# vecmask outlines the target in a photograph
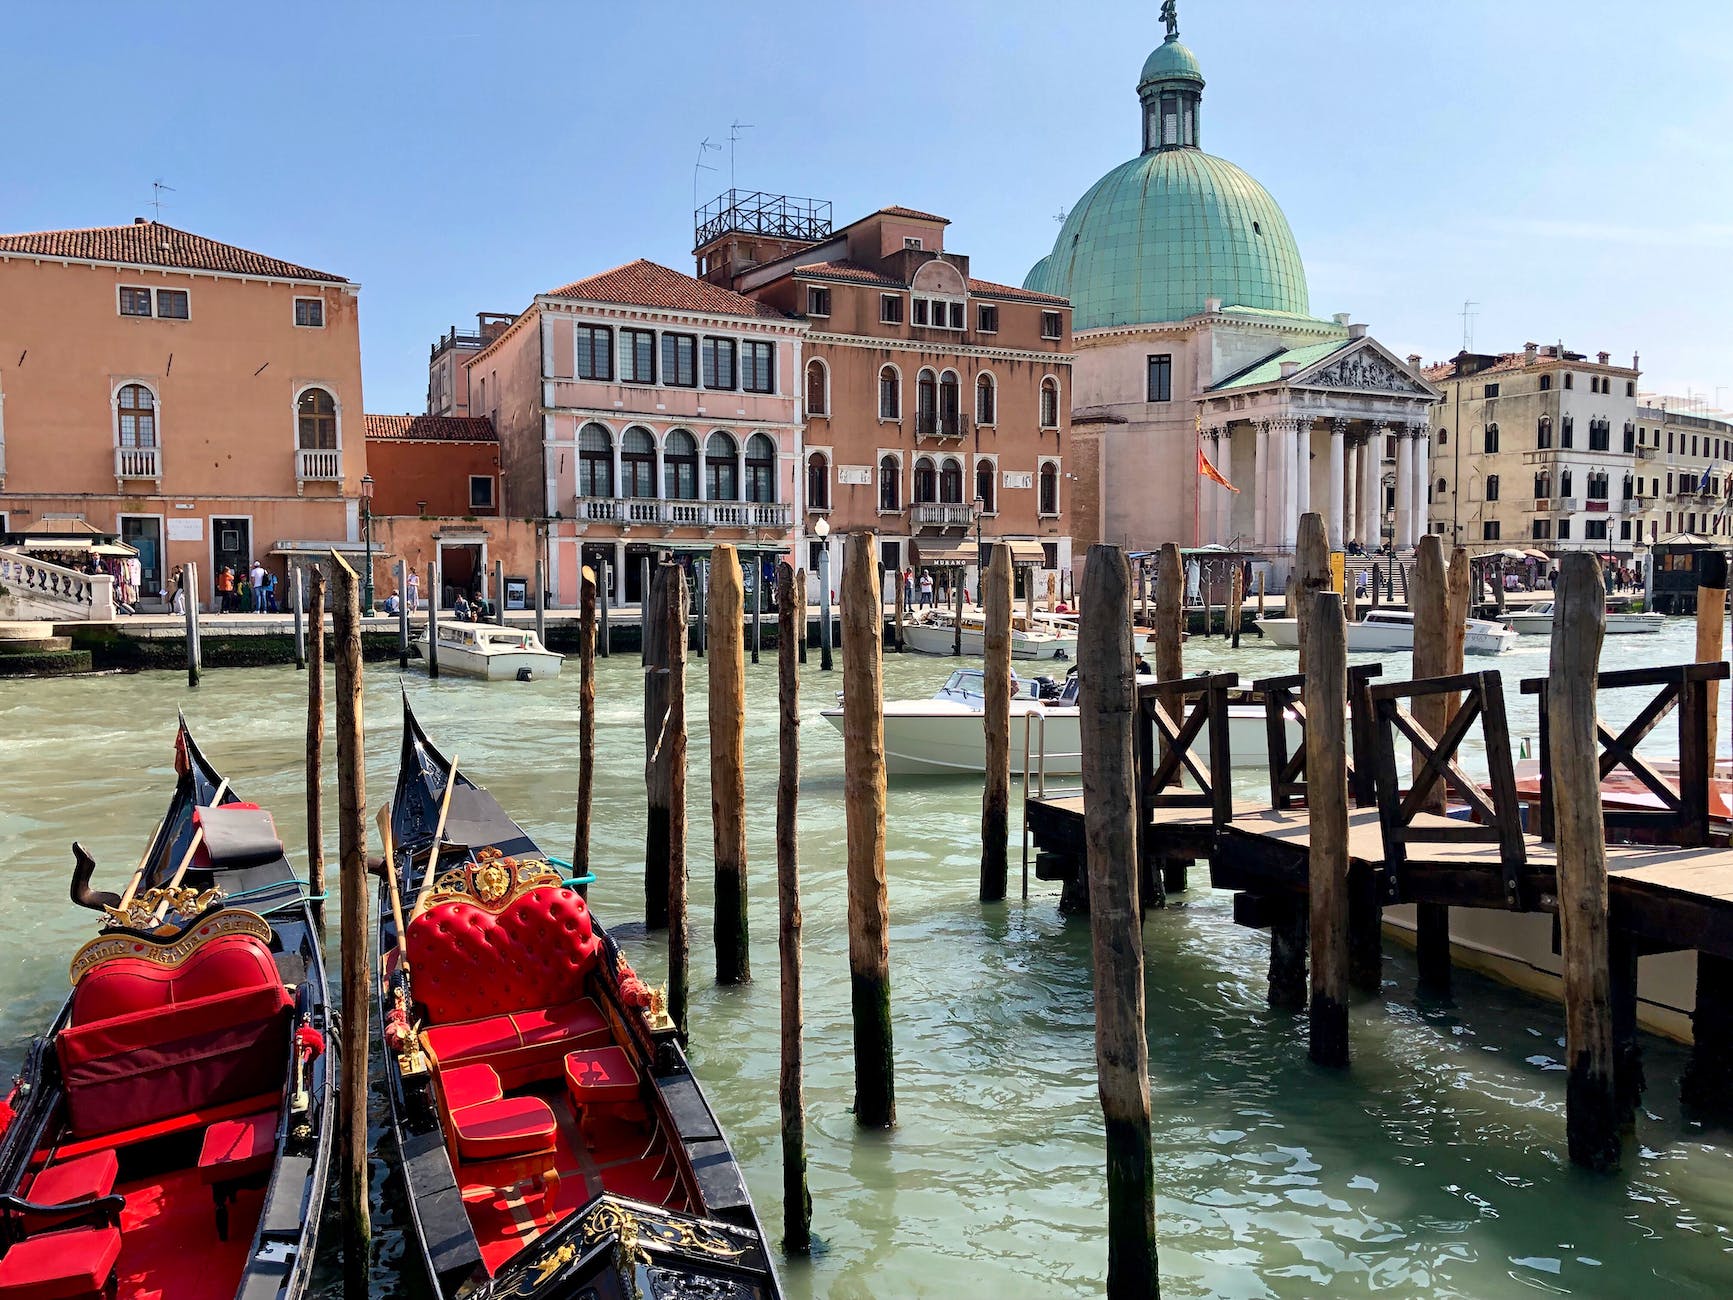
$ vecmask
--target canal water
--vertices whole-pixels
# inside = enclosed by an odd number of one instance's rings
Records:
[[[1411,956],[1390,943],[1384,991],[1353,1006],[1351,1070],[1323,1072],[1306,1061],[1304,1020],[1264,1006],[1267,937],[1232,925],[1228,896],[1198,886],[1146,922],[1147,986],[1162,1277],[1168,1296],[1285,1296],[1726,1295],[1733,1290],[1733,1133],[1704,1131],[1679,1115],[1680,1047],[1648,1039],[1645,1109],[1622,1176],[1591,1178],[1566,1164],[1560,1008],[1463,972],[1451,1008],[1417,1004]],[[888,860],[898,1129],[864,1134],[853,1126],[841,741],[817,712],[842,684],[813,657],[803,672],[802,877],[805,924],[807,1097],[816,1254],[782,1266],[790,1297],[1083,1296],[1100,1294],[1104,1267],[1103,1143],[1094,1077],[1088,922],[1058,916],[1056,887],[1032,881],[1028,902],[1018,899],[1016,843],[1010,903],[978,903],[980,781],[892,781]],[[0,806],[0,934],[0,1069],[9,1074],[65,994],[67,958],[92,927],[66,899],[70,840],[80,837],[100,861],[99,886],[126,876],[168,798],[175,709],[240,793],[273,809],[292,856],[303,861],[304,675],[288,667],[211,672],[195,692],[173,673],[0,684],[10,775]],[[689,681],[694,1063],[741,1159],[767,1229],[780,1236],[776,904],[772,838],[776,726],[774,657],[747,671],[753,984],[713,987],[703,662],[693,660]],[[417,671],[404,680],[427,730],[556,854],[570,851],[575,780],[577,674],[538,685],[429,681]],[[600,663],[592,905],[646,977],[662,979],[663,948],[642,932],[642,669],[630,654]],[[421,1296],[426,1289],[405,1273],[390,1142],[376,1134],[374,1297]],[[398,674],[379,664],[367,668],[368,800],[375,809],[391,790],[399,741]],[[1186,666],[1261,675],[1292,670],[1292,653],[1213,640],[1189,642]],[[1608,641],[1607,666],[1684,661],[1691,656],[1692,628],[1680,621],[1660,635]],[[1533,705],[1514,682],[1546,671],[1544,638],[1496,660],[1507,685],[1514,738],[1534,737]],[[945,679],[952,661],[890,655],[885,670],[890,698],[925,696]],[[1386,676],[1407,677],[1407,656],[1387,656]],[[1258,774],[1243,771],[1241,794],[1256,795]],[[325,799],[333,858],[335,790]]]

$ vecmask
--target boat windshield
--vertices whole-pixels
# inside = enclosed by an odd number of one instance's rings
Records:
[[[978,706],[984,701],[985,673],[979,669],[955,669],[944,685],[934,694],[933,699],[946,699],[968,702]],[[1011,697],[1016,698],[1023,694],[1021,681],[1014,671],[1011,677]]]
[[[513,632],[498,632],[488,634],[485,641],[488,647],[502,649],[522,649],[525,644],[525,634]]]

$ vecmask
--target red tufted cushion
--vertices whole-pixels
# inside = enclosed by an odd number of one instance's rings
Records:
[[[575,1002],[584,996],[584,978],[595,962],[600,947],[583,899],[570,889],[549,885],[529,890],[497,915],[467,901],[438,902],[409,923],[406,937],[416,997],[426,1009],[432,1024],[448,1024],[555,1004]]]
[[[556,1129],[555,1117],[550,1107],[538,1098],[524,1097],[486,1102],[453,1112],[452,1122],[459,1155],[469,1160],[490,1160],[535,1153],[552,1148]]]
[[[538,1080],[558,1078],[564,1055],[575,1048],[609,1041],[608,1023],[596,1001],[587,998],[571,1004],[515,1012],[474,1021],[428,1027],[422,1034],[423,1046],[443,1070],[464,1063],[482,1062],[496,1070],[505,1088],[517,1088]]]
[[[74,995],[72,1023],[81,1025],[223,993],[282,984],[269,950],[261,940],[251,935],[231,934],[207,942],[176,968],[169,969],[140,958],[112,957],[91,970],[80,981]]]
[[[115,1226],[68,1229],[25,1239],[11,1247],[0,1261],[0,1296],[6,1300],[98,1300],[120,1254],[121,1234]]]
[[[592,999],[585,998],[577,1002],[511,1013],[510,1020],[526,1048],[583,1039],[608,1034],[608,1024],[598,1004]]]
[[[442,1098],[449,1110],[453,1111],[501,1099],[503,1095],[500,1077],[490,1066],[482,1063],[447,1067],[440,1071],[439,1081]]]

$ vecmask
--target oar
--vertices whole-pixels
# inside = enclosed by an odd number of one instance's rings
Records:
[[[167,817],[166,813],[149,839],[146,848],[126,888],[118,900],[117,909],[124,911],[130,904],[142,882],[146,870],[166,823]]]
[[[417,913],[430,892],[436,871],[451,798],[458,770],[455,753],[450,763],[445,786],[442,795],[436,827],[423,880],[416,899],[415,909]]]
[[[406,937],[401,907],[398,879],[394,858],[394,848],[390,817],[390,803],[381,806],[377,816],[377,824],[382,837],[384,852],[384,871],[395,925],[396,941],[400,969],[407,965]]]
[[[205,836],[205,828],[198,825],[173,876],[165,888],[172,890],[179,886]],[[153,926],[161,923],[166,916],[170,903],[169,899],[165,897],[154,910],[150,922]],[[225,777],[220,783],[207,807],[216,807],[222,800],[228,789],[228,781]],[[122,907],[127,900],[123,899]]]

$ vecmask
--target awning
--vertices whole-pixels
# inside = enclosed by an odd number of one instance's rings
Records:
[[[19,549],[40,552],[88,552],[98,555],[128,557],[135,557],[138,553],[135,548],[119,542],[92,542],[86,539],[63,537],[57,538],[31,537],[22,542]]]
[[[1515,548],[1506,548],[1498,553],[1504,557],[1518,560],[1529,558],[1528,553],[1522,550]]]
[[[1043,567],[1045,563],[1045,551],[1039,542],[1024,540],[989,539],[1009,548],[1013,567]]]
[[[1535,549],[1530,549],[1525,552],[1527,558],[1545,561],[1550,560],[1551,557],[1546,553]]]
[[[949,568],[964,567],[977,564],[979,559],[979,550],[972,546],[965,548],[920,548],[918,567]]]

